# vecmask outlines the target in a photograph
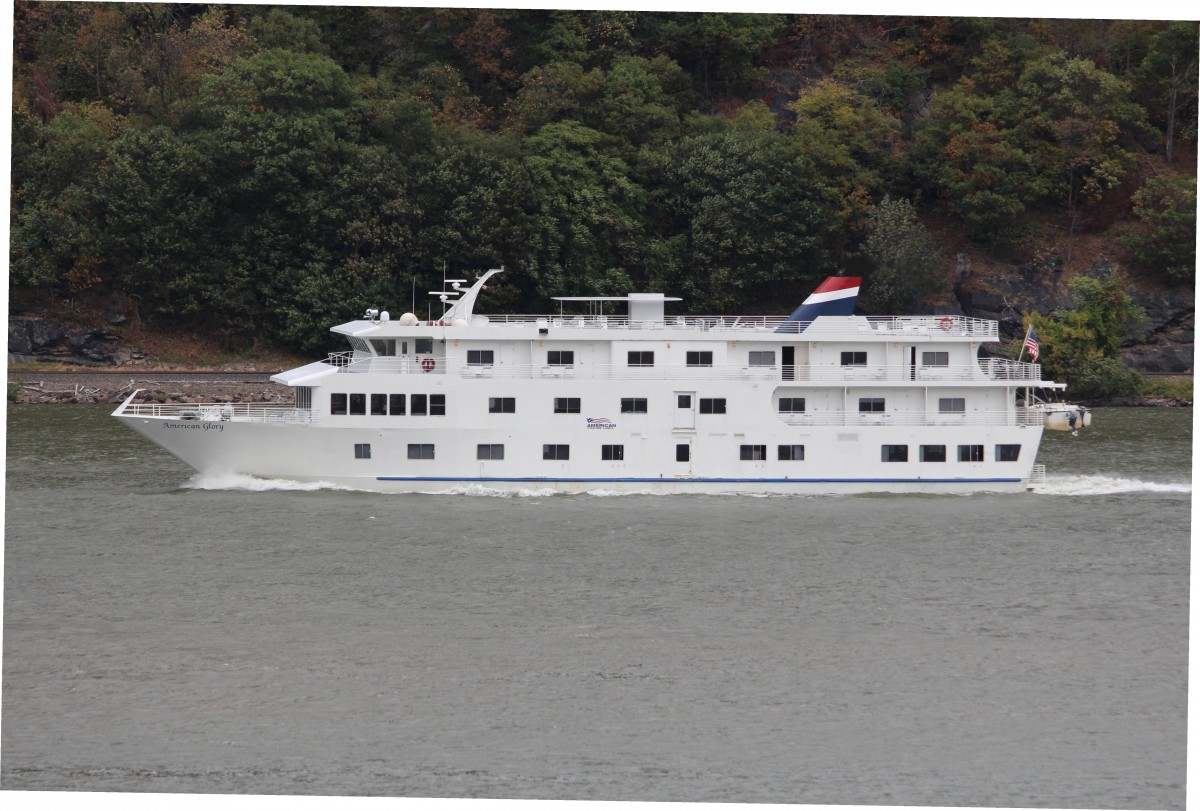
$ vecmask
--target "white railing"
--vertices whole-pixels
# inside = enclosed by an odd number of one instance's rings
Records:
[[[529,364],[497,364],[475,365],[435,356],[410,356],[354,358],[350,352],[330,356],[329,363],[338,367],[341,373],[363,373],[433,375],[447,375],[470,379],[479,378],[502,379],[573,378],[598,379],[735,380],[742,379],[799,382],[847,383],[891,381],[1041,381],[1041,365],[996,358],[985,358],[974,364],[950,366],[873,365],[869,366],[791,365],[752,366],[739,364],[719,364],[707,366],[691,366],[676,364],[660,364],[653,366],[585,363],[566,365]]]
[[[1024,409],[1016,409],[1009,411],[977,411],[961,413],[933,413],[918,411],[875,412],[867,413],[834,411],[794,413],[781,413],[777,416],[788,425],[799,426],[952,426],[960,425],[977,426],[1034,425],[1042,423],[1042,416]]]
[[[535,326],[560,329],[607,330],[651,330],[684,329],[706,332],[736,332],[747,331],[792,334],[803,332],[814,323],[789,321],[786,316],[666,316],[663,320],[633,321],[624,316],[561,315],[487,315],[487,326]],[[867,316],[865,325],[862,321],[849,322],[843,331],[849,334],[858,334],[863,331],[887,336],[913,334],[967,337],[982,341],[999,340],[998,325],[995,321],[958,316]],[[430,321],[427,326],[451,330],[457,328]]]
[[[121,415],[178,421],[217,422],[304,423],[312,421],[315,412],[308,409],[298,409],[293,406],[249,403],[202,403],[198,404],[176,403],[165,404],[153,403],[130,403],[121,410]]]

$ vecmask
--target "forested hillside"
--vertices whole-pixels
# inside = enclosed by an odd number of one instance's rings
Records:
[[[786,312],[821,277],[842,268],[868,276],[862,304],[872,312],[899,311],[950,286],[960,252],[1061,272],[1098,245],[1130,275],[1166,285],[1191,286],[1195,267],[1197,31],[1195,23],[283,6],[16,2],[16,6],[10,267],[13,299],[121,301],[142,323],[162,329],[204,330],[235,342],[254,334],[306,352],[324,347],[328,325],[356,317],[368,306],[409,309],[414,282],[421,314],[429,284],[505,264],[488,309],[545,312],[551,295],[659,290],[684,297],[689,312]]]

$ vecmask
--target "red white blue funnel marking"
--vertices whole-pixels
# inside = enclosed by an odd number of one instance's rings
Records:
[[[786,322],[778,331],[798,331],[804,327],[792,326],[795,322],[809,323],[820,316],[847,316],[853,314],[862,277],[848,277],[834,276],[826,279],[789,317]]]

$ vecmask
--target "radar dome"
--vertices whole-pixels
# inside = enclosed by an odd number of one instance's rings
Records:
[[[400,317],[398,323],[402,326],[416,326],[419,322],[418,318],[412,312],[405,312]]]

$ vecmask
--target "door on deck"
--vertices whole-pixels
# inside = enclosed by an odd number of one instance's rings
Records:
[[[695,429],[696,400],[694,392],[675,392],[676,400],[675,416],[673,425],[674,429]]]
[[[782,346],[782,380],[795,380],[795,346]]]

